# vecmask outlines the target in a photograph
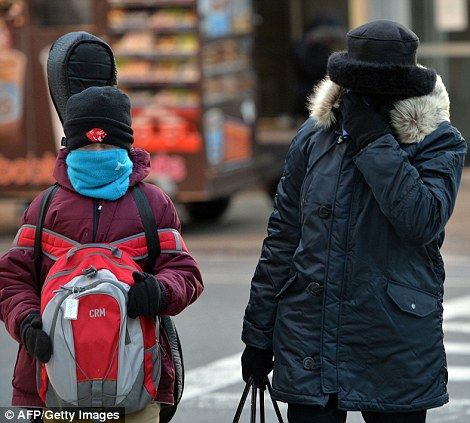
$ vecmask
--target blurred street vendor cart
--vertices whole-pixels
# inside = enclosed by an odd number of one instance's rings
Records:
[[[177,201],[184,203],[190,215],[197,219],[216,218],[225,211],[234,193],[272,179],[278,167],[272,165],[275,158],[269,152],[260,150],[254,135],[256,119],[256,78],[253,68],[253,34],[251,0],[25,0],[25,22],[22,28],[13,30],[14,47],[23,52],[28,61],[24,81],[26,87],[19,143],[12,148],[8,139],[1,137],[1,154],[0,191],[2,195],[30,197],[52,182],[50,176],[61,135],[61,128],[49,99],[44,69],[45,56],[51,43],[61,35],[71,31],[84,30],[106,39],[114,51],[118,69],[118,86],[130,96],[133,107],[133,126],[135,134],[135,146],[145,148],[151,155],[151,173],[147,180],[161,186]]]

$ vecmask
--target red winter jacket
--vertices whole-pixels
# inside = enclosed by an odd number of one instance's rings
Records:
[[[98,201],[81,195],[74,191],[66,172],[66,150],[62,150],[58,156],[54,172],[54,176],[60,186],[51,203],[45,221],[44,227],[81,243],[108,243],[140,233],[144,230],[136,205],[129,191],[117,201],[101,201],[101,211],[97,220],[95,210],[98,206]],[[40,308],[40,299],[38,293],[38,282],[35,272],[32,249],[13,246],[0,260],[0,317],[12,337],[19,342],[21,321],[30,313]],[[163,315],[176,315],[196,300],[203,290],[203,283],[198,265],[189,253],[183,252],[176,254],[162,254],[157,261],[154,271],[155,275],[164,288],[166,305]],[[29,356],[24,348],[20,343],[13,379],[13,391],[12,406],[43,406],[37,393],[35,375],[35,360]],[[148,198],[159,228],[172,228],[180,231],[180,222],[172,202],[164,192],[154,185],[142,183],[142,189]],[[173,403],[174,367],[168,340],[163,332],[162,345],[165,351],[162,357],[162,375],[156,400],[160,402]],[[131,149],[130,156],[134,166],[130,180],[130,186],[137,184],[149,174],[149,154],[139,149]],[[39,194],[33,201],[22,217],[21,224],[36,225],[41,201],[43,194]],[[53,263],[51,259],[44,255],[41,276],[42,282]],[[143,267],[146,260],[138,263]]]

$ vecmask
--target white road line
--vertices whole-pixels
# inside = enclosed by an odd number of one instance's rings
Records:
[[[448,369],[449,377],[449,381],[452,382],[466,382],[470,381],[470,367],[466,366],[449,366]]]
[[[241,353],[238,353],[213,362],[206,365],[190,370],[186,373],[185,384],[185,388],[182,400],[186,401],[224,388],[237,383],[242,382],[241,374],[241,365],[240,361]]]
[[[444,320],[454,319],[458,317],[470,317],[470,296],[464,296],[464,297],[445,300],[444,303]]]
[[[449,354],[470,355],[470,343],[449,342],[445,342],[445,348],[447,353]]]
[[[461,333],[470,334],[470,323],[456,321],[452,322],[448,322],[444,323],[444,330],[446,333],[449,332],[454,332]]]

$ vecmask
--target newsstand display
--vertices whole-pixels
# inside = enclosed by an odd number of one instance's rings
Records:
[[[151,155],[151,171],[147,181],[159,185],[176,201],[184,204],[192,217],[203,219],[214,218],[223,214],[235,193],[258,184],[265,184],[277,173],[279,164],[274,155],[259,146],[254,135],[256,120],[256,77],[253,64],[254,48],[252,0],[22,0],[24,14],[21,28],[12,30],[13,48],[27,70],[15,74],[24,102],[18,119],[20,130],[14,131],[17,136],[1,136],[0,161],[9,172],[0,172],[0,196],[30,199],[53,182],[52,171],[62,135],[62,127],[49,97],[45,69],[50,44],[63,34],[73,31],[86,31],[106,40],[114,51],[118,68],[118,86],[130,96],[132,102],[135,146],[145,148]]]
[[[124,0],[108,0],[106,14],[108,40],[115,53],[118,69],[118,86],[130,96],[133,107],[133,126],[135,133],[135,145],[145,148],[151,155],[151,173],[149,180],[162,186],[179,200],[187,204],[188,212],[195,218],[217,217],[225,210],[233,193],[260,181],[269,170],[269,157],[257,157],[254,130],[256,117],[255,94],[255,76],[253,68],[253,36],[251,0],[156,0],[152,1]]]

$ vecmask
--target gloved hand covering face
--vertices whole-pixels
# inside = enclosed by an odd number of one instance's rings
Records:
[[[354,142],[359,151],[375,140],[391,132],[387,122],[381,114],[369,107],[363,97],[350,91],[343,96],[340,108],[342,119],[343,128],[350,136]],[[387,103],[382,103],[383,108]]]

